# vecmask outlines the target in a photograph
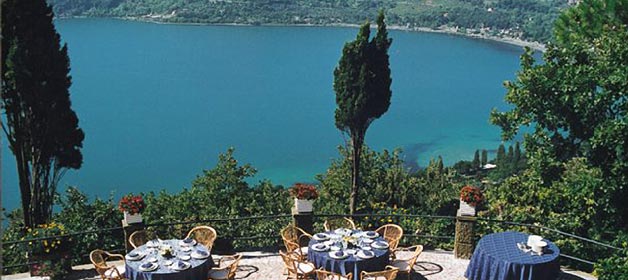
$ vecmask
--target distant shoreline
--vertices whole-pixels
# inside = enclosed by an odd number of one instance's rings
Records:
[[[534,50],[544,52],[546,48],[545,44],[523,40],[518,38],[494,36],[482,34],[474,34],[457,32],[455,28],[440,28],[436,29],[425,27],[408,27],[396,25],[387,25],[388,29],[411,32],[417,32],[436,33],[460,36],[470,38],[481,39],[523,47],[528,47]],[[157,18],[153,19],[144,17],[102,17],[116,19],[151,23],[162,24],[185,25],[194,25],[199,26],[203,25],[210,26],[284,26],[288,27],[292,26],[299,27],[344,27],[359,28],[359,24],[342,23],[332,24],[262,24],[258,25],[234,23],[205,23],[183,22],[174,22],[162,21]],[[60,17],[61,19],[82,18],[95,18],[97,17],[75,16],[70,17]]]

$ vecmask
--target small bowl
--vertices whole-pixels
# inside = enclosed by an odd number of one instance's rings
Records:
[[[542,254],[543,253],[543,249],[547,246],[547,242],[543,241],[537,241],[530,247],[532,247],[532,251],[533,251],[538,254]]]

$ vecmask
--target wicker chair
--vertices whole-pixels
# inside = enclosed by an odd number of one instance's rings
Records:
[[[386,224],[377,229],[376,232],[380,234],[389,244],[389,250],[394,251],[397,247],[399,243],[399,242],[403,235],[403,230],[400,226],[393,224]]]
[[[148,240],[147,232],[144,230],[140,230],[132,233],[129,237],[129,244],[134,248],[140,247],[141,246],[145,244]]]
[[[316,279],[319,280],[353,280],[353,274],[351,273],[346,274],[348,275],[343,276],[343,275],[332,272],[327,271],[321,268],[321,269],[316,270]]]
[[[237,254],[230,256],[225,256],[220,259],[216,268],[212,268],[209,273],[209,279],[216,280],[230,280],[235,279],[236,272],[242,255]]]
[[[395,252],[406,251],[411,251],[414,247],[414,251],[410,258],[404,259],[399,258],[399,255],[397,254],[397,258],[390,264],[399,269],[399,273],[407,276],[406,279],[411,279],[411,275],[414,270],[413,268],[419,256],[423,250],[423,245],[416,245],[411,247],[405,248],[397,248]]]
[[[285,268],[288,272],[286,279],[311,279],[315,274],[316,270],[314,264],[310,262],[302,260],[294,254],[290,253],[285,253],[279,250],[279,253],[282,258],[284,262]]]
[[[301,260],[306,260],[308,252],[308,244],[312,237],[313,236],[309,234],[302,229],[293,225],[289,225],[281,230],[281,235],[285,245],[287,252],[295,253],[299,256]]]
[[[370,272],[362,271],[360,276],[360,280],[394,280],[399,270],[396,268],[389,265],[388,265],[384,271]]]
[[[117,280],[122,279],[126,279],[124,275],[125,271],[125,265],[118,266],[112,265],[108,265],[106,261],[115,260],[120,260],[124,261],[124,256],[117,254],[112,254],[106,251],[95,249],[90,254],[90,259],[96,270],[98,272],[102,279],[113,279]]]
[[[206,247],[210,252],[212,248],[215,240],[216,240],[217,236],[216,230],[209,226],[197,226],[190,230],[186,237],[187,238],[193,238],[198,242]]]
[[[324,225],[325,231],[331,231],[339,228],[343,228],[356,229],[355,223],[350,219],[345,217],[341,217],[343,218],[337,218],[329,219],[324,222]]]

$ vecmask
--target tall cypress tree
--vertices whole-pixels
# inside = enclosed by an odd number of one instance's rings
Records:
[[[483,166],[487,164],[488,162],[488,154],[487,150],[483,149],[482,151],[481,158],[481,165]]]
[[[392,93],[390,86],[392,82],[390,74],[388,50],[392,42],[387,33],[383,11],[380,12],[377,19],[377,35],[370,42],[370,25],[368,21],[362,25],[355,40],[345,44],[340,60],[334,71],[334,88],[336,95],[335,123],[337,128],[350,136],[352,152],[352,184],[349,203],[350,213],[355,213],[357,205],[360,183],[360,158],[366,132],[371,123],[382,115],[388,110]]]
[[[84,136],[83,132],[78,126],[78,117],[71,108],[69,89],[71,82],[69,62],[66,45],[61,46],[60,37],[54,28],[52,8],[43,0],[2,0],[2,108],[6,117],[6,122],[1,125],[7,137],[9,146],[16,159],[23,214],[25,226],[29,227],[49,222],[52,215],[52,206],[57,184],[68,168],[79,169],[82,163],[81,147]]]
[[[481,163],[480,159],[480,155],[479,150],[476,150],[474,154],[474,157],[472,163],[474,169],[476,169],[480,167]]]
[[[500,146],[498,148],[496,156],[496,161],[498,164],[502,164],[505,159],[506,156],[505,147],[503,144],[500,144]]]

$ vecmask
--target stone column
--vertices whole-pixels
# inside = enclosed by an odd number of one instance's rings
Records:
[[[122,223],[124,233],[125,243],[125,247],[126,253],[130,252],[134,248],[130,245],[129,241],[129,238],[131,234],[137,231],[144,230],[145,226],[144,222],[137,223],[133,223],[129,224],[123,218]]]
[[[293,206],[292,211],[292,215],[294,224],[308,233],[313,234],[313,212],[298,212]]]
[[[477,220],[476,216],[465,216],[457,215],[456,220],[455,231],[455,235],[454,254],[456,258],[465,259],[470,259],[475,247],[475,234],[474,227]]]

